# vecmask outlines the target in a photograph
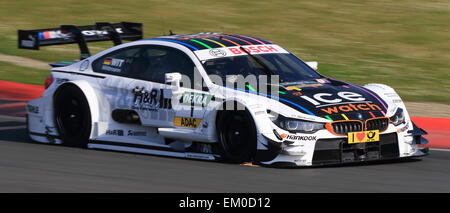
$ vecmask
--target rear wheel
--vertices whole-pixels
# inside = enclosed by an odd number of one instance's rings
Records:
[[[55,121],[57,129],[65,145],[80,147],[86,147],[90,136],[92,124],[91,123],[91,115],[88,102],[83,93],[76,85],[68,84],[59,89],[54,96],[54,103]]]
[[[256,152],[256,129],[253,120],[251,116],[247,110],[243,111],[221,111],[217,119],[217,129],[219,144],[218,142],[219,152],[223,161],[231,163],[239,163],[251,161],[253,159]]]

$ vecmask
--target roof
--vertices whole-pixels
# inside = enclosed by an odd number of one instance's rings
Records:
[[[177,35],[163,36],[150,39],[148,40],[156,40],[172,42],[180,44],[185,46],[189,48],[193,51],[216,48],[236,46],[250,45],[254,45],[273,44],[272,42],[259,38],[255,37],[242,35],[221,33],[199,33],[197,34]]]

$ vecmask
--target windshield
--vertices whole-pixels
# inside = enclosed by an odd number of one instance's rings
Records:
[[[274,75],[278,75],[280,83],[308,81],[323,77],[316,72],[299,59],[293,55],[288,53],[277,53],[275,54],[264,54],[244,55],[211,59],[204,62],[205,69],[208,75],[216,75],[221,77],[225,85],[229,80],[231,76],[241,75],[245,78],[249,75],[255,75],[256,77],[269,74]]]

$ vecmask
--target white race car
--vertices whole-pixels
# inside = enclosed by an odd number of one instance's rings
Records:
[[[142,40],[142,24],[121,22],[117,24],[99,23],[94,26],[79,27],[68,25],[50,29],[19,31],[19,48],[37,49],[41,46],[61,44],[79,43],[82,60],[52,64],[53,68],[45,83],[46,89],[41,98],[27,102],[27,122],[29,135],[33,141],[90,148],[209,160],[216,160],[233,163],[252,162],[264,165],[283,166],[304,166],[348,163],[422,156],[427,153],[416,145],[428,143],[422,136],[427,133],[412,123],[402,100],[391,87],[379,84],[356,85],[326,77],[316,72],[317,62],[304,62],[281,47],[269,41],[249,36],[219,33],[203,33],[187,35],[171,35]],[[112,40],[116,46],[91,56],[85,42]],[[121,39],[138,40],[121,44]]]

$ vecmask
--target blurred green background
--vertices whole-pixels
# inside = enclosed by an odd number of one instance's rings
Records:
[[[222,1],[200,0],[171,1],[163,0],[104,1],[68,0],[53,1],[47,0],[34,1],[28,0],[0,0],[0,54],[21,56],[48,62],[75,59],[79,57],[78,47],[74,45],[44,47],[39,51],[21,50],[17,49],[17,30],[56,27],[62,24],[90,25],[100,21],[117,22],[123,21],[140,22],[144,23],[144,37],[149,38],[167,34],[170,29],[177,34],[204,32],[223,32],[257,36],[274,42],[284,47],[305,61],[319,61],[319,73],[330,77],[358,84],[375,82],[391,85],[407,101],[450,103],[450,0],[374,0],[336,1],[332,0],[312,1],[286,1],[262,0],[254,1],[232,0]],[[42,84],[49,71],[24,67],[5,62],[0,62],[0,79],[37,84]],[[111,42],[89,43],[92,54],[111,46]]]

